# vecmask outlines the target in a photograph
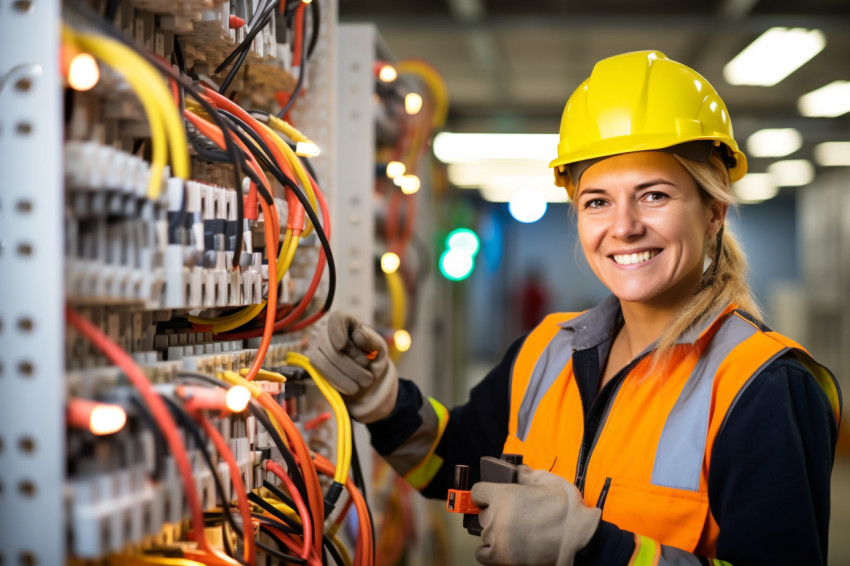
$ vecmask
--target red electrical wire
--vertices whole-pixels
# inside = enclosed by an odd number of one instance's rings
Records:
[[[301,64],[302,57],[305,15],[305,5],[302,1],[296,9],[295,18],[295,32],[293,50],[292,67],[299,67]],[[300,72],[304,72],[303,68]]]
[[[123,371],[127,378],[139,392],[154,418],[167,443],[183,481],[185,494],[191,513],[192,526],[195,538],[210,564],[221,564],[234,565],[239,564],[212,548],[204,536],[204,525],[203,512],[193,476],[193,472],[181,434],[166,405],[156,392],[144,372],[127,353],[96,326],[66,305],[65,315],[66,321],[96,346],[109,360]]]
[[[302,542],[302,547],[299,555],[306,560],[312,556],[314,562],[316,558],[310,543],[310,537],[308,533],[312,532],[311,518],[303,501],[293,481],[281,466],[271,460],[264,460],[263,464],[266,469],[283,481],[292,499],[296,506],[298,514],[301,518],[303,531]]]
[[[316,469],[305,442],[292,421],[280,405],[267,392],[262,392],[255,398],[263,407],[270,412],[282,427],[292,449],[298,465],[301,469],[305,485],[312,517],[313,537],[312,543],[317,552],[321,554],[322,530],[324,518],[324,508],[323,497]]]
[[[236,459],[221,434],[200,411],[192,415],[199,421],[207,435],[213,442],[216,449],[225,461],[230,473],[232,483],[237,496],[239,510],[243,523],[243,532],[244,560],[248,566],[254,565],[256,560],[255,541],[253,531],[254,527],[251,518],[251,512],[248,501],[247,493]],[[222,502],[223,505],[229,505],[229,502]]]

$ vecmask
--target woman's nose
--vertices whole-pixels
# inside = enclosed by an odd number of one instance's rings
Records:
[[[625,240],[629,240],[634,238],[643,234],[644,230],[644,226],[639,214],[639,211],[633,206],[627,204],[615,207],[615,213],[612,218],[613,226],[612,224],[611,231],[615,237]]]

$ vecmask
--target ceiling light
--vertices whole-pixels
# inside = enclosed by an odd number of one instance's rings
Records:
[[[817,29],[789,28],[776,27],[768,30],[749,45],[728,63],[723,68],[724,77],[729,84],[742,85],[773,86],[800,67],[821,51],[827,42],[823,32]]]
[[[809,117],[837,117],[850,111],[850,81],[835,81],[827,85],[801,96],[798,101],[798,109],[802,115]]]
[[[813,151],[815,160],[820,166],[850,166],[850,142],[824,142],[815,146]]]
[[[747,141],[747,150],[752,157],[782,157],[790,154],[798,150],[802,145],[803,139],[799,131],[793,128],[779,128],[775,129],[765,129],[757,131],[750,136]]]
[[[423,104],[423,99],[418,93],[412,92],[406,95],[404,100],[406,113],[410,115],[414,115],[418,113],[421,109]]]
[[[532,223],[538,221],[545,214],[547,207],[547,203],[544,197],[538,192],[532,189],[524,189],[514,193],[509,202],[509,210],[514,219],[523,223]]]
[[[815,173],[814,168],[810,161],[803,159],[796,159],[794,160],[784,160],[773,163],[767,167],[767,172],[771,175],[773,182],[776,186],[802,186],[810,184],[814,178]]]
[[[745,203],[757,203],[775,197],[778,192],[778,188],[773,182],[772,176],[767,173],[749,173],[733,185],[733,191],[740,202]]]
[[[513,160],[534,160],[545,161],[548,167],[548,161],[556,157],[559,134],[511,134],[459,133],[441,132],[434,139],[434,152],[438,159],[445,163],[457,163],[467,161],[489,161],[506,159]]]

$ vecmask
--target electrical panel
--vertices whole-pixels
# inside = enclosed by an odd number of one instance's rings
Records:
[[[371,563],[398,558],[397,512],[409,513],[410,488],[368,456],[366,430],[350,420],[344,402],[304,355],[330,308],[352,311],[385,335],[397,364],[422,327],[428,262],[428,229],[414,230],[414,220],[431,208],[410,195],[431,185],[427,147],[440,117],[445,118],[445,90],[434,71],[416,62],[393,62],[371,26],[337,26],[337,5],[329,0],[134,0],[68,0],[64,2],[0,1],[0,220],[0,262],[5,272],[0,318],[0,510],[6,519],[0,533],[0,561],[4,564],[183,564]],[[411,349],[417,373],[427,373],[429,351]],[[380,264],[389,251],[399,260],[393,270]],[[404,79],[382,77],[383,66],[397,69]],[[373,526],[370,505],[381,512]]]

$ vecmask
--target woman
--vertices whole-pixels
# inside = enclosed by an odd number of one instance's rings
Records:
[[[724,102],[700,75],[656,51],[623,54],[601,61],[569,99],[562,118],[558,156],[552,163],[557,183],[567,190],[575,207],[580,243],[593,272],[613,295],[586,313],[554,313],[509,348],[503,360],[472,392],[470,402],[449,412],[432,398],[425,402],[411,381],[398,380],[383,343],[373,330],[342,314],[335,314],[313,348],[312,361],[346,396],[353,416],[369,424],[373,445],[408,481],[428,496],[445,497],[455,464],[468,464],[474,473],[480,456],[519,453],[524,457],[517,484],[476,483],[471,497],[481,508],[482,542],[475,557],[484,564],[743,565],[826,564],[830,477],[840,412],[840,396],[834,378],[797,344],[763,327],[746,282],[744,257],[724,225],[733,183],[746,173],[746,159],[736,146]]]

